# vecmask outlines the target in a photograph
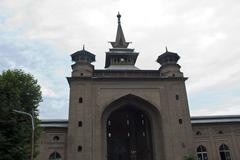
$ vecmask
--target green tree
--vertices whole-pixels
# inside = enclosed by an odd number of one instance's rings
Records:
[[[13,109],[23,111],[32,114],[35,120],[35,141],[37,141],[40,135],[40,128],[38,127],[39,123],[38,114],[39,114],[38,109],[39,104],[42,100],[41,91],[36,79],[30,74],[25,73],[21,70],[8,70],[3,72],[0,76],[0,160],[26,160],[30,159],[31,155],[31,136],[32,132],[31,123],[31,119],[27,116],[13,112]],[[36,149],[35,150],[34,156],[38,155],[37,154]],[[35,144],[35,149],[37,147]]]
[[[195,160],[195,156],[191,155],[186,155],[185,157],[184,155],[184,160]]]

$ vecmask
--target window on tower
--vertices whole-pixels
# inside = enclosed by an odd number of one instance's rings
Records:
[[[82,146],[80,144],[78,147],[78,152],[81,152],[82,150]]]
[[[82,103],[83,102],[83,98],[81,96],[79,99],[79,103]]]

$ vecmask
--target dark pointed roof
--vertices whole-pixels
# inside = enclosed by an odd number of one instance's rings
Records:
[[[166,46],[166,52],[162,54],[158,57],[157,62],[161,64],[161,65],[172,64],[176,64],[177,62],[180,58],[180,57],[177,53],[171,52],[168,51],[167,47]]]
[[[121,22],[120,20],[121,16],[119,12],[118,13],[117,17],[118,19],[118,26],[117,31],[116,38],[115,42],[110,42],[113,48],[127,48],[130,42],[126,42],[123,31],[121,26]]]
[[[85,49],[85,45],[83,45],[83,49],[74,53],[71,55],[72,59],[72,61],[78,62],[79,61],[84,61],[90,63],[94,62],[95,60],[95,55],[86,50]]]

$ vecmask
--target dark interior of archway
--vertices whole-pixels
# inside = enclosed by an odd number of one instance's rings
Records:
[[[125,106],[125,107],[117,110],[112,113],[109,117],[106,124],[107,128],[107,144],[108,160],[152,160],[152,148],[151,129],[148,117],[141,111],[130,106]]]

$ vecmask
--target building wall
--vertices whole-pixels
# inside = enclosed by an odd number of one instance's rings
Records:
[[[229,147],[232,160],[236,160],[240,159],[240,124],[238,123],[216,123],[214,124],[194,124],[193,127],[194,144],[195,152],[199,145],[202,145],[206,147],[208,155],[209,160],[220,160],[219,147],[221,144],[225,144]]]

